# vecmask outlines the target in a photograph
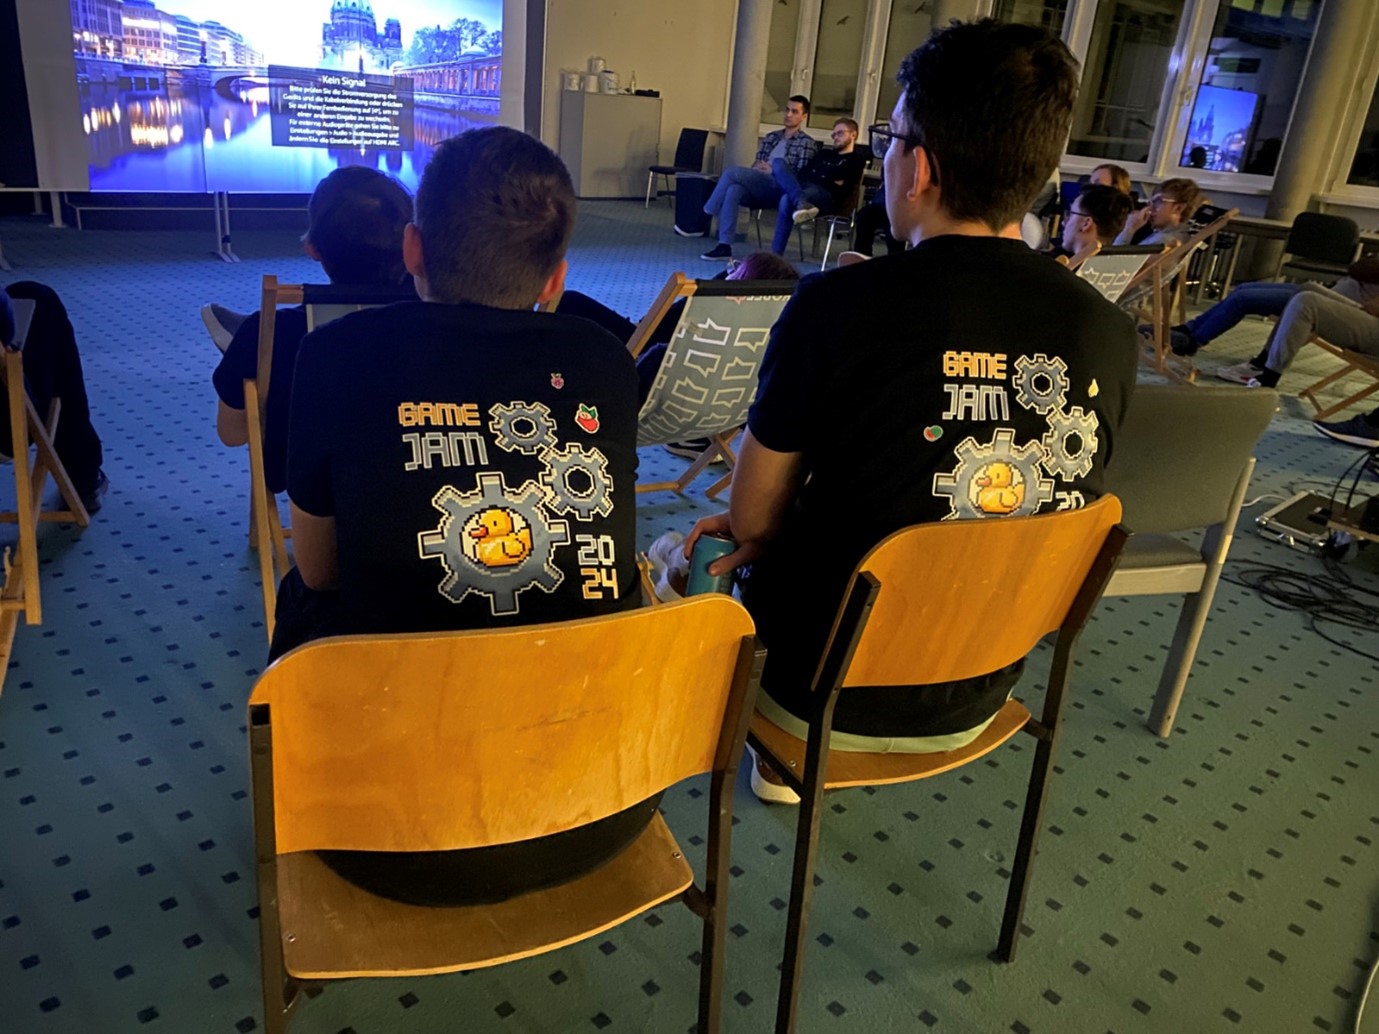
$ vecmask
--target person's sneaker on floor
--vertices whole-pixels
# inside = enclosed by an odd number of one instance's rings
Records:
[[[1348,444],[1368,448],[1379,448],[1379,428],[1369,423],[1365,416],[1359,415],[1345,420],[1330,422],[1314,420],[1313,425],[1317,431],[1333,439]]]
[[[804,206],[795,210],[792,217],[793,221],[796,225],[808,222],[818,217],[820,211],[818,207],[812,206]]]
[[[750,773],[750,785],[755,796],[765,803],[796,805],[800,804],[800,796],[793,790],[784,784],[780,779],[758,756],[749,744],[746,749],[751,768]]]
[[[1229,382],[1250,386],[1250,381],[1256,381],[1263,370],[1252,363],[1248,361],[1219,368],[1216,371],[1216,377]]]
[[[664,603],[673,602],[684,598],[689,572],[689,562],[683,552],[684,535],[675,531],[668,531],[655,540],[645,553],[651,565],[653,590],[657,598]]]
[[[712,261],[725,261],[732,258],[732,249],[730,245],[726,243],[719,243],[713,248],[701,255],[701,259]]]
[[[1176,355],[1187,357],[1193,356],[1201,348],[1201,344],[1196,340],[1188,329],[1186,325],[1180,325],[1169,329],[1169,339],[1171,351]]]
[[[673,229],[676,234],[683,237],[694,238],[703,237],[707,235],[707,230],[703,230],[696,232],[687,231],[681,228],[677,225],[673,225]]]
[[[200,308],[201,317],[213,341],[221,352],[227,351],[235,333],[248,317],[215,303],[209,303]]]
[[[682,458],[692,460],[698,459],[711,444],[709,438],[701,438],[669,443],[664,446],[664,450],[672,455]]]

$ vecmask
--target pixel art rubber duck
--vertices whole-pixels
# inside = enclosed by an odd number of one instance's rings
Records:
[[[979,488],[977,495],[977,505],[984,513],[1004,515],[1014,512],[1024,500],[1024,483],[1014,484],[1015,470],[1006,462],[992,462],[974,482]]]
[[[468,535],[475,540],[474,553],[479,562],[489,567],[517,566],[530,555],[533,547],[530,528],[516,529],[511,513],[501,508],[492,507],[479,514],[478,523],[469,529]]]

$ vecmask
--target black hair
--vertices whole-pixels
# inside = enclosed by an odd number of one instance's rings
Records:
[[[1088,184],[1081,188],[1077,197],[1078,204],[1095,224],[1098,238],[1108,242],[1121,232],[1133,206],[1129,196],[1112,186]]]
[[[806,116],[811,112],[811,103],[808,97],[801,95],[794,95],[788,98],[788,102],[792,102],[799,103],[802,107]]]
[[[403,232],[412,215],[412,199],[405,187],[390,177],[374,169],[362,166],[349,166],[334,170],[318,183],[308,203],[308,228],[303,239],[313,246],[330,281],[338,284],[391,286],[404,283],[406,275],[402,251]]]

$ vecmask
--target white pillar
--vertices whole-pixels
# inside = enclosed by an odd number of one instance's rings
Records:
[[[751,165],[757,150],[773,0],[739,0],[730,84],[729,106],[723,166]]]

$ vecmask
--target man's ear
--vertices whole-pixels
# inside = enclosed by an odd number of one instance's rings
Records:
[[[319,263],[322,261],[319,251],[309,239],[303,240],[303,249],[308,256]]]
[[[911,200],[915,200],[924,192],[936,186],[936,170],[930,162],[929,154],[926,148],[915,146],[913,150],[914,158],[914,177],[907,194]]]
[[[557,298],[564,290],[566,277],[568,270],[568,261],[562,258],[557,266],[543,286],[536,300],[537,305],[543,304],[553,298]]]
[[[424,279],[425,275],[424,252],[419,230],[414,223],[408,223],[404,229],[403,252],[404,264],[408,272],[416,279]]]

